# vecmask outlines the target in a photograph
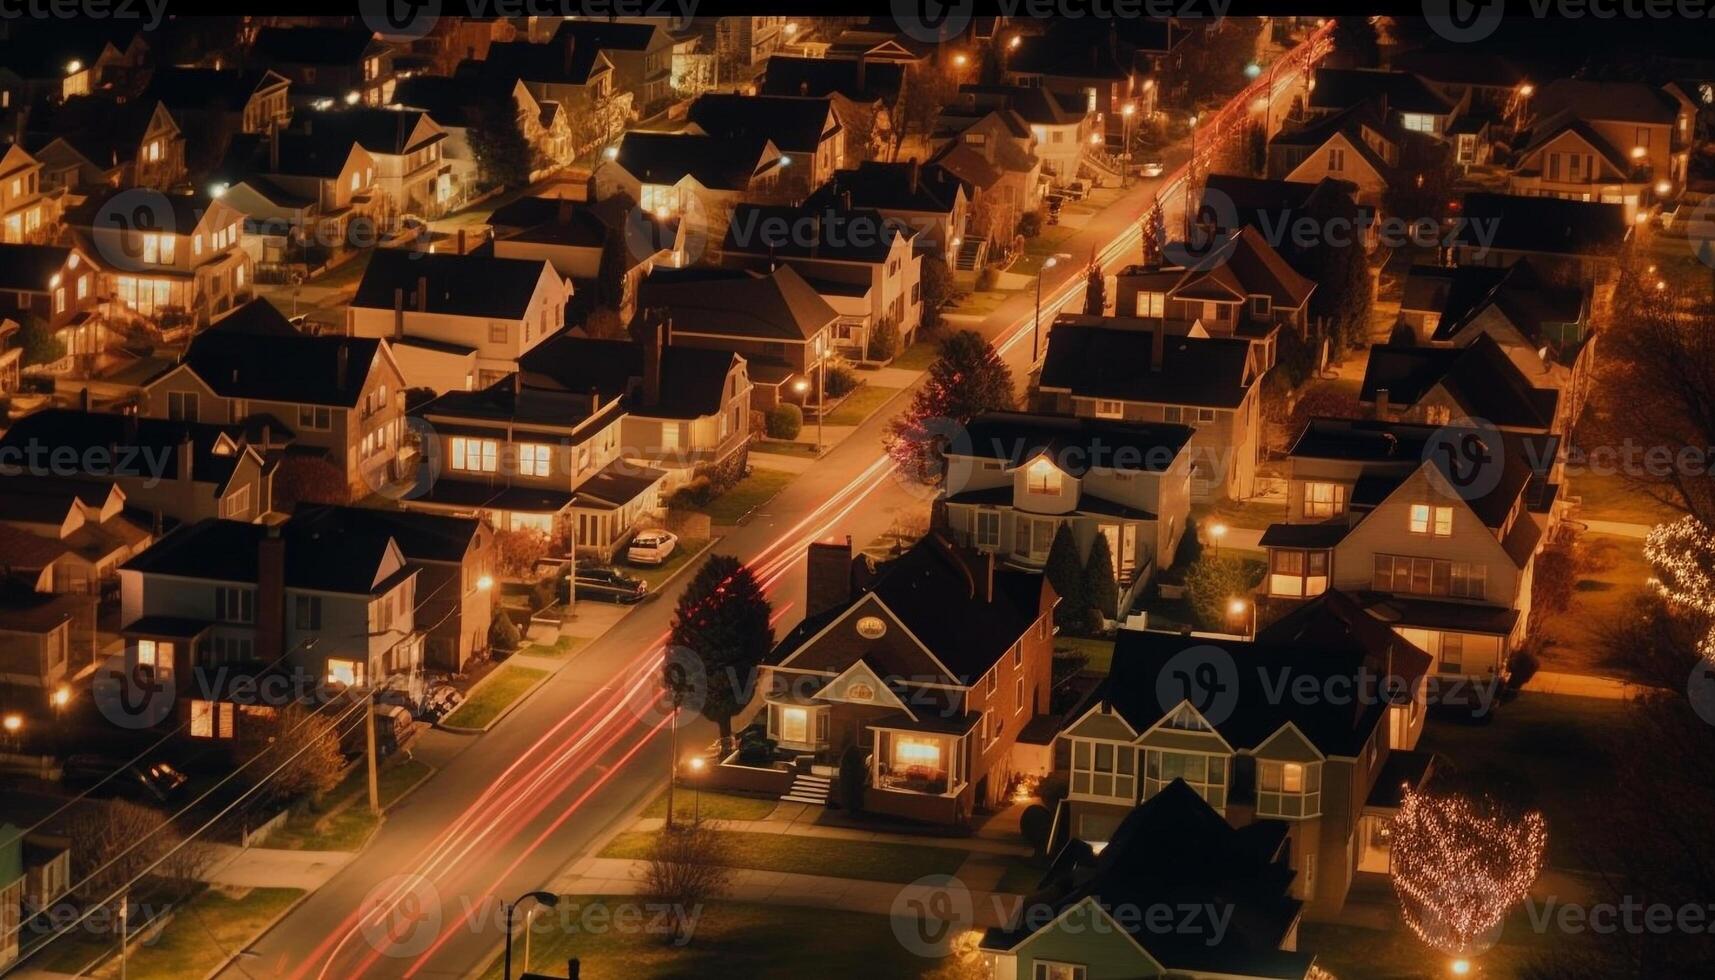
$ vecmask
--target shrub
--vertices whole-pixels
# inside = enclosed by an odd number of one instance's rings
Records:
[[[1243,563],[1236,559],[1205,554],[1186,572],[1185,579],[1187,598],[1201,626],[1211,630],[1230,631],[1232,627],[1229,603],[1236,598],[1253,601],[1248,595],[1250,585]]]
[[[698,509],[706,506],[718,495],[718,491],[709,477],[700,474],[675,491],[669,502],[669,506],[676,509]]]
[[[796,405],[782,402],[767,413],[766,426],[766,433],[771,438],[788,440],[796,438],[803,426],[803,411]]]
[[[1057,806],[1060,801],[1066,798],[1069,792],[1068,776],[1063,772],[1057,772],[1044,777],[1037,783],[1036,794],[1041,803],[1051,811]]]
[[[1044,220],[1043,210],[1039,209],[1023,213],[1020,217],[1017,226],[1017,233],[1022,236],[1028,238],[1036,237],[1040,233]]]
[[[777,744],[774,740],[767,737],[764,730],[752,727],[744,730],[739,735],[738,762],[743,765],[763,768],[772,762]]]
[[[516,650],[522,642],[522,636],[518,628],[504,611],[497,611],[491,624],[490,635],[491,644],[496,650],[509,653]]]
[[[853,815],[863,811],[865,793],[868,777],[868,767],[862,750],[857,743],[847,745],[840,758],[838,772],[839,801],[842,808]]]
[[[991,291],[997,288],[999,272],[995,267],[986,266],[979,273],[976,279],[976,289],[980,291]]]
[[[533,613],[546,609],[555,602],[557,590],[557,578],[553,576],[544,576],[531,584],[530,593],[530,607]]]
[[[1038,854],[1045,854],[1049,843],[1049,835],[1052,829],[1053,814],[1049,808],[1040,804],[1032,804],[1020,814],[1020,830],[1022,835]]]
[[[1512,654],[1507,663],[1508,677],[1508,686],[1515,691],[1522,688],[1540,668],[1540,658],[1531,648],[1525,647]]]
[[[868,339],[867,359],[871,361],[884,362],[889,361],[897,354],[900,338],[898,328],[890,318],[879,323],[871,332]]]
[[[825,387],[825,394],[831,398],[838,398],[850,393],[858,387],[859,382],[855,372],[851,367],[842,364],[832,366],[827,369],[823,380]]]

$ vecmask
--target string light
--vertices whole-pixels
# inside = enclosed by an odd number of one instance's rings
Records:
[[[1406,923],[1425,945],[1450,956],[1463,957],[1487,947],[1510,909],[1525,898],[1542,869],[1547,836],[1545,820],[1536,810],[1517,816],[1503,812],[1487,799],[1421,793],[1407,787],[1401,807],[1392,824],[1391,875]]]
[[[1655,574],[1648,583],[1671,604],[1715,620],[1715,539],[1696,517],[1687,515],[1676,521],[1654,527],[1645,538],[1644,553]],[[1708,630],[1698,643],[1698,653],[1706,659],[1715,661],[1715,621],[1712,621]]]

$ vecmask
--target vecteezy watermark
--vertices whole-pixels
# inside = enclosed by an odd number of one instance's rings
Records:
[[[1536,18],[1615,20],[1673,19],[1682,20],[1715,18],[1715,4],[1708,0],[1515,0],[1510,4],[1502,0],[1422,0],[1425,21],[1443,38],[1460,43],[1474,43],[1492,36],[1508,13]]]
[[[446,0],[360,0],[360,15],[365,24],[377,33],[394,40],[416,40],[430,34],[442,15],[448,13],[474,17],[505,18],[584,16],[600,19],[624,17],[666,18],[669,31],[678,32],[691,25],[699,0],[467,0],[457,3]]]
[[[1497,235],[1501,218],[1455,216],[1450,219],[1428,216],[1367,216],[1353,207],[1349,213],[1317,216],[1285,210],[1250,209],[1243,214],[1235,201],[1219,188],[1204,188],[1197,212],[1198,218],[1185,239],[1169,242],[1163,247],[1163,257],[1177,266],[1224,260],[1230,254],[1217,251],[1233,230],[1248,224],[1277,252],[1289,246],[1301,250],[1329,247],[1367,246],[1371,242],[1388,249],[1448,249],[1458,246],[1468,247],[1479,260],[1488,253]]]
[[[1526,914],[1532,930],[1539,934],[1547,933],[1613,935],[1618,934],[1651,935],[1715,933],[1715,903],[1648,903],[1628,894],[1616,902],[1583,903],[1561,902],[1553,895],[1539,901],[1528,896],[1525,901]]]
[[[1422,451],[1422,461],[1437,464],[1429,470],[1431,486],[1448,499],[1479,500],[1498,488],[1505,469],[1505,447],[1500,431],[1487,420],[1465,417],[1437,428],[1425,442]]]
[[[1213,725],[1220,725],[1230,718],[1238,703],[1240,678],[1236,660],[1226,649],[1209,643],[1189,647],[1176,653],[1164,664],[1157,675],[1156,690],[1158,703],[1164,712],[1172,711],[1182,703],[1187,703]]]
[[[553,907],[534,906],[524,914],[514,910],[513,924],[535,935],[554,934],[572,936],[644,935],[660,938],[675,946],[684,946],[692,940],[704,910],[702,903],[687,905],[681,903],[600,899],[579,901],[563,898]],[[476,931],[490,926],[503,934],[506,927],[505,904],[492,896],[479,904],[461,895],[462,917]]]
[[[92,678],[92,698],[102,716],[119,728],[138,730],[153,728],[171,716],[175,707],[177,690],[172,671],[160,671],[145,665],[130,663],[125,652],[109,656]]]
[[[414,957],[426,951],[440,934],[443,915],[441,895],[433,882],[421,874],[407,873],[391,876],[381,881],[366,894],[359,906],[359,930],[365,941],[376,953],[395,958]]]
[[[33,437],[18,444],[0,446],[0,475],[13,476],[142,478],[144,487],[152,489],[168,476],[168,456],[173,447],[124,445],[86,447],[81,450],[70,446],[44,444]]]
[[[975,924],[975,909],[970,891],[958,877],[950,875],[936,874],[918,878],[903,888],[895,895],[890,908],[890,921],[895,937],[904,948],[916,955],[927,958],[939,958],[947,955],[958,936]]]
[[[131,662],[125,652],[109,656],[92,679],[92,693],[99,712],[110,722],[122,728],[147,730],[170,718],[179,696],[206,701],[222,700],[248,706],[280,708],[301,703],[323,704],[346,692],[346,685],[329,679],[325,674],[294,666],[254,673],[217,665],[191,672],[185,683],[165,660],[169,655],[156,648],[163,661],[162,666]]]
[[[1057,19],[1191,19],[1224,17],[1231,6],[1231,0],[998,0],[999,11],[1008,18]],[[896,22],[908,36],[923,42],[942,43],[959,38],[971,22],[975,6],[974,0],[892,0],[891,7]]]
[[[78,932],[84,933],[93,940],[115,941],[123,930],[129,929],[131,937],[141,946],[154,946],[163,934],[163,930],[144,928],[151,923],[168,920],[176,908],[175,904],[123,901],[123,914],[120,900],[94,906],[74,902],[58,901],[42,906],[26,895],[21,905],[20,945],[27,948],[36,940]]]
[[[164,20],[168,0],[0,0],[0,20],[142,20],[144,31],[155,31]]]
[[[677,729],[694,722],[709,699],[714,685],[730,685],[730,689],[739,693],[737,703],[747,703],[755,685],[754,674],[742,677],[730,670],[711,672],[702,656],[692,649],[677,645],[669,645],[664,653],[660,671],[660,684],[647,688],[630,702],[634,714],[640,722],[651,727],[667,722]]]

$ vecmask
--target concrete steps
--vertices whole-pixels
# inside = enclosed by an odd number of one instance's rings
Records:
[[[781,801],[825,806],[831,787],[829,778],[812,774],[800,773],[795,775],[794,782],[786,794],[781,797]]]

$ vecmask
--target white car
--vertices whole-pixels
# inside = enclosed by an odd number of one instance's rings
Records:
[[[677,543],[677,535],[661,530],[646,530],[638,533],[629,544],[626,555],[628,561],[635,565],[661,565],[673,552]]]
[[[1141,176],[1145,178],[1153,178],[1160,177],[1164,170],[1163,165],[1159,162],[1150,161],[1141,165],[1140,170]]]

